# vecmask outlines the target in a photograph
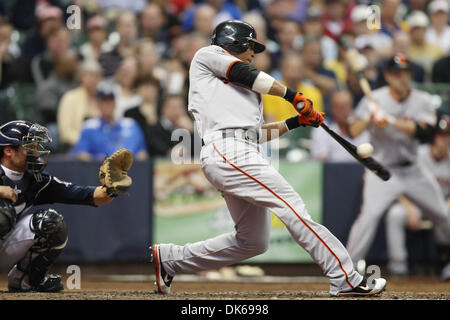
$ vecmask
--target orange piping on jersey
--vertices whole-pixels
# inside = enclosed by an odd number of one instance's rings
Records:
[[[229,66],[228,67],[226,74],[226,78],[228,79],[229,73],[230,70],[235,63],[240,62],[240,60],[236,60],[232,62],[231,62]]]
[[[304,219],[302,219],[298,213],[282,198],[275,192],[263,183],[240,168],[228,160],[224,155],[219,152],[214,143],[213,142],[213,147],[218,154],[229,164],[235,169],[242,173],[262,186],[285,204],[298,218],[324,245],[330,252],[335,258],[338,262],[340,268],[344,274],[346,279],[347,284],[353,289],[355,287],[348,281],[348,275],[344,269],[341,262],[337,256],[319,235],[308,225]]]

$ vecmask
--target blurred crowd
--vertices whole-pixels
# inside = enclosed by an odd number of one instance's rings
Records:
[[[130,147],[138,159],[168,155],[177,142],[171,140],[171,133],[179,127],[194,133],[194,125],[187,111],[188,74],[190,62],[198,49],[209,44],[212,31],[217,24],[227,19],[241,19],[255,26],[259,40],[266,44],[267,50],[256,56],[255,66],[312,99],[317,110],[326,112],[327,121],[334,121],[345,136],[346,119],[363,95],[356,76],[345,61],[343,49],[335,41],[344,34],[367,59],[365,74],[373,89],[386,85],[383,75],[384,64],[394,53],[403,52],[413,63],[413,81],[417,83],[450,83],[450,33],[448,0],[383,0],[379,1],[325,0],[203,0],[136,0],[132,1],[110,0],[5,0],[0,3],[0,102],[2,123],[18,116],[13,108],[8,108],[8,91],[26,86],[33,88],[34,104],[28,116],[51,129],[54,138],[53,153],[68,153],[84,160],[94,159],[121,147]],[[283,120],[295,114],[295,110],[284,100],[269,96],[263,96],[266,122]],[[291,133],[296,141],[322,138],[313,136],[308,128]],[[309,156],[326,161],[330,153],[320,143],[322,150],[309,150],[305,142]],[[74,14],[80,13],[81,26],[72,29]],[[380,10],[370,15],[369,5],[377,5]],[[72,4],[81,10],[72,11]],[[370,21],[376,28],[369,30]]]

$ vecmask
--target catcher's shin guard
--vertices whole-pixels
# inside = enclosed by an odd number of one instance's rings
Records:
[[[9,233],[14,226],[16,222],[16,212],[10,201],[5,199],[0,199],[0,239],[2,239],[5,235]]]
[[[51,292],[58,292],[64,289],[59,275],[46,275],[49,268],[57,259],[67,243],[67,229],[63,217],[59,213],[52,209],[47,210],[40,210],[35,213],[30,221],[30,228],[36,235],[36,242],[30,249],[22,260],[12,269],[8,275],[8,287],[10,291],[28,291]]]

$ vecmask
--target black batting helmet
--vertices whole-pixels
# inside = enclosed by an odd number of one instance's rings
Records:
[[[389,60],[386,65],[386,71],[392,71],[407,70],[411,71],[411,64],[410,62],[404,54],[398,53]]]
[[[245,52],[249,47],[249,42],[254,42],[254,52],[257,53],[263,52],[265,49],[265,45],[256,40],[256,36],[257,37],[255,29],[249,24],[245,22],[237,20],[228,20],[217,25],[212,35],[212,40],[211,44],[220,46],[233,53],[239,54]]]

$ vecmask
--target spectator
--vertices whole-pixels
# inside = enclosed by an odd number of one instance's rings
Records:
[[[375,32],[367,27],[367,23],[369,16],[370,11],[368,5],[356,5],[351,12],[352,30],[355,36],[355,47],[363,47],[370,46],[374,48],[380,54],[385,57],[390,55],[390,50],[392,46],[392,37],[387,35],[386,33],[379,32]]]
[[[59,134],[60,146],[64,146],[73,147],[79,139],[83,122],[86,119],[100,116],[95,95],[97,86],[101,78],[102,71],[100,66],[96,60],[86,60],[81,65],[77,76],[79,84],[77,88],[67,92],[62,98],[58,108],[57,119]]]
[[[195,12],[194,19],[194,26],[193,31],[198,33],[204,37],[209,38],[211,34],[215,27],[215,18],[217,13],[215,8],[213,6],[206,4],[199,6]]]
[[[80,53],[83,57],[84,60],[97,60],[102,52],[103,53],[111,51],[112,49],[111,45],[106,41],[107,35],[107,21],[103,16],[99,15],[95,15],[88,20],[86,26],[87,31],[88,35],[88,41],[80,47]]]
[[[187,71],[188,71],[191,62],[196,52],[201,48],[206,46],[210,44],[210,39],[199,33],[192,33],[184,36],[186,40],[184,44],[185,44],[183,50],[179,56],[180,59]]]
[[[167,18],[163,10],[158,4],[154,3],[149,3],[144,9],[141,14],[139,20],[140,34],[140,38],[144,38],[151,39],[155,43],[157,51],[159,56],[164,56],[168,52],[170,43],[169,35],[167,27]]]
[[[123,58],[130,55],[133,55],[137,36],[137,24],[135,15],[132,12],[126,11],[121,13],[120,13],[116,21],[116,31],[119,36],[119,42],[112,51],[100,54],[98,59],[103,71],[103,76],[106,78],[114,75],[121,64]]]
[[[107,10],[128,11],[135,13],[141,12],[146,4],[146,0],[135,0],[131,1],[115,0],[98,0],[98,4],[100,8],[100,9]]]
[[[335,41],[329,37],[324,34],[324,28],[321,19],[322,13],[318,8],[314,7],[310,7],[307,12],[306,19],[302,26],[303,31],[303,35],[306,39],[311,38],[315,38],[320,39],[321,49],[323,56],[324,61],[334,60],[338,59],[338,47]]]
[[[446,54],[450,54],[450,26],[448,25],[449,19],[449,12],[450,8],[448,1],[444,0],[434,0],[429,4],[428,10],[431,20],[431,24],[427,29],[425,37],[427,42],[439,45]]]
[[[11,45],[11,35],[13,30],[12,25],[7,22],[8,21],[0,19],[0,90],[6,88],[12,84],[17,77],[16,75],[17,69],[17,61],[20,56],[20,49],[15,46]]]
[[[302,51],[302,56],[304,63],[304,78],[311,82],[315,86],[320,90],[323,96],[327,96],[330,91],[336,87],[336,75],[331,71],[327,69],[323,66],[323,62],[320,43],[315,37],[314,39],[307,39],[304,44]]]
[[[61,9],[55,6],[48,6],[46,7],[42,7],[36,11],[37,25],[37,32],[32,32],[29,37],[25,41],[23,51],[24,55],[30,60],[37,55],[43,53],[46,49],[46,40],[52,30],[60,28],[64,25],[62,23],[62,18],[63,14]]]
[[[184,16],[181,22],[183,31],[188,32],[193,31],[196,11],[204,4],[208,4],[216,9],[217,14],[214,21],[214,27],[221,22],[232,19],[236,19],[240,20],[242,18],[242,14],[238,6],[232,3],[232,1],[226,0],[207,0],[199,3],[189,8],[184,12]]]
[[[343,34],[351,30],[352,25],[350,20],[346,16],[346,2],[338,0],[325,0],[325,4],[324,13],[322,17],[322,22],[324,29],[324,34],[332,39],[336,40]]]
[[[286,19],[279,23],[279,28],[277,31],[276,36],[278,43],[279,47],[277,51],[272,54],[272,67],[278,70],[282,56],[292,51],[297,51],[301,49],[303,41],[299,24],[295,21]]]
[[[149,76],[156,77],[160,81],[166,78],[167,72],[160,64],[160,56],[157,49],[155,43],[151,39],[147,38],[143,38],[137,43],[136,52],[136,56],[138,64],[138,71],[139,77],[145,76]]]
[[[425,37],[426,29],[429,24],[429,20],[425,13],[419,11],[415,11],[408,17],[407,22],[410,28],[411,45],[408,54],[410,60],[420,65],[425,69],[426,75],[430,75],[431,73],[433,63],[437,60],[445,55],[444,51],[437,45],[427,42]]]
[[[197,33],[191,33],[181,36],[181,40],[178,55],[169,61],[168,60],[167,68],[168,74],[166,78],[163,82],[163,86],[167,95],[187,95],[189,66],[196,52],[201,48],[208,45],[208,39],[202,35]]]
[[[138,73],[138,67],[137,60],[132,55],[123,59],[117,72],[115,76],[115,84],[114,88],[115,92],[115,115],[116,119],[123,117],[125,111],[141,103],[141,97],[136,93],[135,86],[136,81]]]
[[[425,12],[426,10],[427,5],[429,1],[430,0],[408,0],[408,2],[407,3],[409,8],[408,8],[411,12],[414,11],[421,11]]]
[[[304,81],[303,74],[305,68],[304,67],[302,58],[300,54],[292,52],[284,55],[281,64],[281,73],[282,77],[281,82],[289,88],[294,88],[298,91],[301,92],[312,100],[314,104],[314,108],[319,111],[323,111],[322,95],[319,89]],[[267,122],[271,122],[282,121],[297,114],[297,111],[292,106],[292,105],[285,100],[279,97],[268,95],[263,95],[264,116]]]
[[[177,128],[180,128],[188,130],[192,133],[194,128],[192,121],[188,115],[187,112],[186,102],[183,96],[177,95],[170,95],[165,98],[162,106],[161,115],[161,123],[167,128],[173,130]]]
[[[389,209],[386,219],[386,237],[389,261],[388,266],[391,275],[400,276],[405,276],[409,274],[406,243],[406,228],[413,230],[417,230],[421,228],[422,222],[421,218],[422,214],[420,209],[406,197],[401,197],[394,206]],[[450,121],[447,115],[441,115],[438,119],[432,144],[421,145],[418,151],[418,160],[423,166],[429,170],[436,180],[445,199],[446,199],[448,212],[450,212]],[[447,268],[443,269],[441,275],[441,279],[446,280],[450,279],[450,264]],[[444,252],[438,252],[438,254],[447,254]]]
[[[381,28],[380,32],[392,37],[394,33],[401,30],[399,25],[397,21],[398,13],[401,1],[402,0],[382,0],[381,5],[380,11],[381,17]]]
[[[57,120],[57,111],[60,100],[64,94],[76,86],[75,75],[78,65],[78,56],[69,50],[68,52],[56,58],[55,63],[55,72],[50,75],[47,80],[46,80],[39,85],[36,94],[36,109],[38,118],[41,124],[48,126],[51,124],[56,124]]]
[[[170,149],[177,143],[171,142],[171,131],[162,126],[160,119],[159,101],[160,85],[159,81],[157,79],[150,76],[143,76],[137,80],[137,93],[142,97],[142,102],[140,105],[130,109],[125,112],[125,117],[129,117],[134,119],[138,123],[144,134],[148,152],[150,156],[168,156]]]
[[[329,60],[331,59],[325,60],[324,60],[323,64],[326,69],[331,71],[336,75],[336,79],[339,85],[344,87],[347,81],[347,76],[349,67],[346,58],[346,50],[340,46],[338,46],[338,54],[336,58],[336,59]]]
[[[194,123],[187,113],[186,100],[183,96],[177,95],[166,96],[166,98],[162,106],[161,115],[161,125],[167,130],[171,130],[171,146],[173,146],[170,152],[171,156],[180,157],[185,161],[192,163],[194,161],[199,161],[201,146],[201,139],[198,134],[197,130],[194,130]]]
[[[119,149],[126,148],[130,150],[137,160],[144,160],[148,158],[147,150],[143,133],[139,126],[133,119],[127,118],[121,118],[116,120],[114,116],[116,103],[113,88],[110,84],[105,82],[98,85],[96,94],[97,102],[100,113],[99,117],[86,120],[83,125],[80,138],[76,145],[69,153],[82,161],[102,160],[106,154],[110,155]]]
[[[295,21],[286,19],[281,23],[277,33],[277,37],[280,47],[281,53],[286,53],[295,50],[301,49],[302,45],[302,37],[301,30],[299,24]]]
[[[291,20],[300,23],[304,21],[308,6],[308,0],[285,1],[286,0],[271,0],[265,5],[264,12],[268,21],[270,22],[270,27],[272,27],[276,30],[279,30],[279,25],[282,21],[287,20]],[[273,35],[269,29],[269,38],[273,38]],[[313,1],[312,4],[317,1]]]
[[[142,97],[143,103],[139,106],[131,109],[126,112],[124,116],[132,118],[139,124],[144,134],[150,156],[168,156],[175,146],[180,156],[188,150],[183,149],[186,145],[186,141],[172,140],[172,133],[177,129],[183,129],[188,131],[190,136],[189,144],[191,156],[195,156],[194,141],[195,136],[193,123],[186,111],[186,102],[183,96],[179,95],[167,95],[163,100],[160,113],[157,109],[157,96],[159,84],[156,79],[149,77],[145,77],[138,80],[138,90]]]
[[[353,102],[351,94],[348,90],[340,90],[334,92],[331,96],[331,118],[334,120],[330,123],[327,119],[327,125],[334,131],[347,140],[355,145],[358,145],[369,141],[369,134],[367,131],[363,133],[355,138],[351,138],[348,129],[348,119],[353,109]],[[311,142],[311,155],[313,159],[328,162],[357,162],[354,158],[323,130],[313,130],[311,133],[312,144]]]
[[[39,54],[32,59],[31,64],[31,69],[32,75],[34,82],[38,86],[51,75],[54,70],[54,65],[56,60],[70,52],[71,40],[69,31],[65,27],[61,27],[51,30],[48,35],[46,39],[46,44],[47,48],[43,53]]]
[[[433,65],[432,74],[432,82],[439,83],[450,83],[450,72],[447,71],[450,70],[450,55],[440,59]]]

